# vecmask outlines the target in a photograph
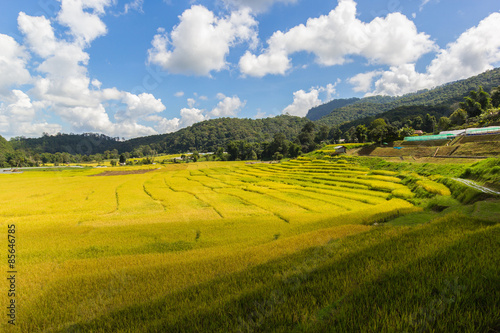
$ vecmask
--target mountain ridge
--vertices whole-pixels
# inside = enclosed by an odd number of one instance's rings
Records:
[[[315,122],[330,126],[338,125],[366,117],[374,116],[402,106],[412,106],[416,105],[429,106],[447,105],[451,107],[454,104],[461,101],[471,90],[476,90],[481,86],[488,91],[494,87],[500,86],[500,68],[496,68],[466,79],[450,82],[431,89],[427,89],[403,95],[399,97],[383,96],[373,96],[363,98],[353,103],[339,108],[333,109],[330,113]]]

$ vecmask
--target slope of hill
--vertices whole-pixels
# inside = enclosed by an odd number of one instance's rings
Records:
[[[108,137],[104,135],[90,133],[82,134],[58,134],[54,136],[45,135],[40,138],[17,138],[11,142],[15,148],[29,149],[37,153],[50,152],[48,153],[65,152],[72,154],[90,155],[116,149],[120,152],[129,152],[142,145],[147,145],[161,153],[178,153],[196,150],[200,151],[214,151],[219,147],[224,147],[229,141],[240,140],[251,142],[258,142],[271,141],[275,133],[284,133],[289,140],[295,137],[301,129],[309,120],[305,118],[284,115],[271,118],[257,119],[221,118],[204,121],[172,133],[136,138],[125,141],[119,141],[115,138]]]
[[[487,91],[500,85],[500,68],[497,68],[467,79],[446,84],[430,90],[426,90],[398,97],[379,96],[364,98],[352,104],[336,109],[316,122],[328,125],[339,125],[343,123],[365,117],[375,116],[384,112],[403,106],[423,105],[428,106],[446,105],[450,106],[457,102],[461,101],[471,90],[477,90],[480,85]]]
[[[358,98],[351,98],[347,99],[335,99],[329,102],[313,108],[308,111],[306,118],[312,121],[318,120],[323,117],[329,114],[334,110],[354,103],[360,100]]]
[[[401,106],[396,108],[376,115],[365,117],[344,123],[340,126],[341,132],[346,132],[349,128],[364,124],[367,128],[376,118],[382,118],[391,123],[395,122],[399,122],[403,123],[406,119],[420,116],[424,118],[426,114],[433,116],[437,119],[443,116],[449,116],[451,111],[448,105],[427,106],[423,105],[413,105],[409,106]]]
[[[1,136],[0,137],[0,166],[5,166],[4,164],[6,160],[6,154],[9,153],[13,152],[13,149],[10,143],[6,139]]]
[[[302,128],[309,120],[305,118],[283,115],[271,118],[257,119],[223,118],[213,119],[201,122],[173,133],[132,139],[120,144],[119,151],[131,151],[133,148],[148,144],[158,151],[168,153],[177,153],[191,151],[195,150],[200,151],[215,151],[219,147],[224,147],[229,141],[240,140],[244,140],[248,142],[258,142],[271,141],[275,133],[283,133],[289,141],[299,133]]]
[[[107,150],[115,149],[120,143],[117,138],[112,138],[105,135],[93,133],[75,134],[63,134],[59,133],[55,135],[48,135],[46,134],[39,138],[28,138],[18,137],[11,140],[12,146],[16,149],[28,149],[38,153],[46,153],[66,152],[72,154],[90,155],[92,154],[101,153]]]

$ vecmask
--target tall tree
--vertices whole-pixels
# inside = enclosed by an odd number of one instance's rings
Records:
[[[358,125],[356,128],[356,136],[358,140],[358,142],[363,143],[367,140],[368,129],[367,129],[365,125]]]
[[[492,106],[496,108],[500,107],[500,86],[496,88],[494,88],[491,92],[491,102]]]
[[[483,90],[482,86],[480,86],[477,92],[473,90],[469,92],[469,96],[465,97],[463,102],[460,103],[460,105],[467,113],[469,117],[476,117],[480,115],[488,109],[492,107],[491,98],[489,94]]]

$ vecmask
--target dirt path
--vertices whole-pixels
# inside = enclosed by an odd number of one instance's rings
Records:
[[[463,179],[459,178],[452,178],[455,180],[464,184],[468,186],[476,189],[482,191],[480,192],[491,194],[500,195],[500,192],[498,192],[480,185],[470,180]]]

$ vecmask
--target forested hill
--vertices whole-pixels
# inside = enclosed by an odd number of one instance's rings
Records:
[[[137,138],[121,143],[119,151],[131,151],[136,147],[143,145],[149,145],[154,149],[161,152],[172,153],[178,153],[192,151],[216,151],[218,147],[225,147],[229,141],[242,140],[249,142],[258,142],[271,141],[275,133],[283,133],[289,141],[297,136],[301,129],[310,120],[298,117],[285,115],[281,115],[272,118],[256,119],[224,118],[213,119],[197,123],[189,127],[180,130],[174,133]]]
[[[8,153],[12,153],[13,151],[13,149],[9,141],[8,141],[4,138],[1,135],[0,138],[0,165],[2,165],[6,160],[6,154]]]
[[[360,100],[359,98],[350,98],[348,99],[335,99],[329,102],[313,108],[308,111],[306,118],[312,121],[316,121],[332,112],[334,110],[354,103]]]
[[[218,147],[225,147],[229,141],[242,140],[249,142],[258,142],[271,141],[275,133],[284,133],[289,140],[294,139],[309,119],[285,115],[272,118],[256,119],[221,118],[204,121],[172,133],[143,137],[122,141],[102,135],[89,133],[85,134],[60,134],[52,136],[46,135],[40,138],[17,138],[10,142],[16,148],[27,149],[37,153],[50,152],[48,153],[63,152],[85,155],[100,153],[109,150],[117,149],[120,153],[125,152],[130,152],[142,145],[148,145],[157,152],[166,153],[178,153],[196,150],[200,152],[207,151],[216,151]]]
[[[398,97],[378,96],[365,98],[344,107],[334,109],[327,115],[317,121],[318,123],[331,126],[338,125],[358,119],[377,115],[390,110],[398,108],[418,105],[423,106],[450,106],[455,103],[461,101],[472,90],[477,90],[480,85],[488,92],[492,88],[500,85],[500,68],[497,68],[467,79],[446,84],[430,90],[426,90]]]

